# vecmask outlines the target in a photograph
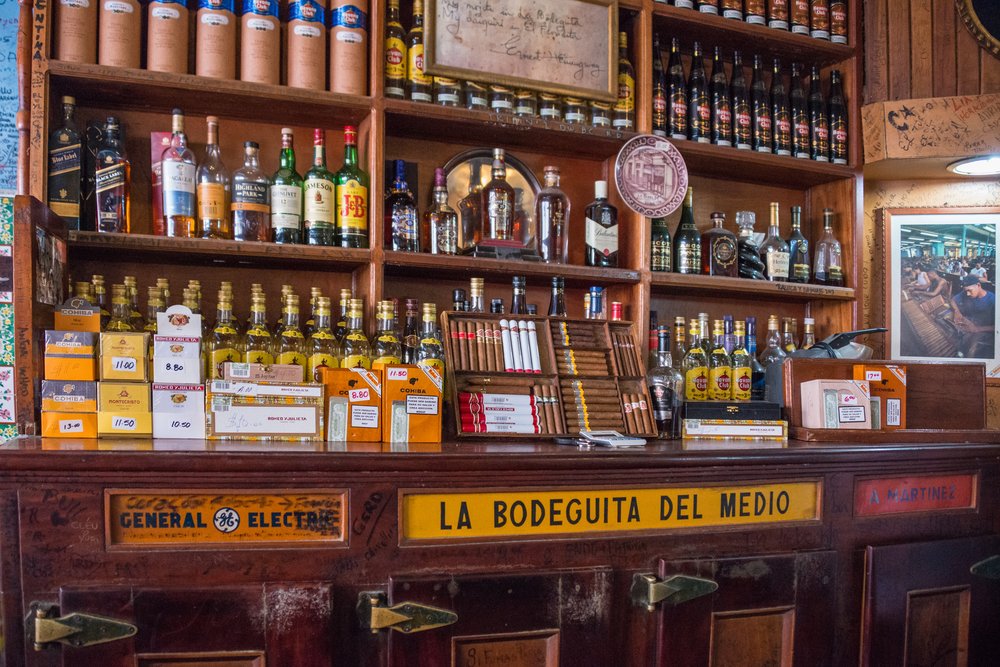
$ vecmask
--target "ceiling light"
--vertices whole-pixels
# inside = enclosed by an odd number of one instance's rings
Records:
[[[921,230],[920,234],[937,238],[939,235],[935,233],[926,232]]]
[[[963,159],[948,165],[947,170],[958,175],[977,176],[995,175],[1000,174],[1000,156],[994,155]]]

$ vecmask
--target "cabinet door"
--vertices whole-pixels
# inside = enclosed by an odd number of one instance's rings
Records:
[[[561,665],[576,667],[606,667],[614,662],[608,652],[612,578],[610,568],[587,569],[495,576],[464,575],[421,578],[393,577],[390,584],[390,605],[412,602],[449,610],[458,615],[454,624],[412,634],[390,633],[389,664],[395,667],[437,666],[482,667],[501,665],[508,667],[554,667]]]
[[[975,575],[969,570],[973,565],[1000,554],[1000,536],[985,537],[866,548],[865,595],[862,642],[862,667],[878,667],[884,665],[929,666],[939,667],[996,666],[1000,655],[1000,580]]]
[[[250,667],[330,667],[333,646],[330,588],[327,584],[271,584],[182,590],[145,588],[65,589],[60,590],[59,615],[66,616],[75,612],[88,613],[134,624],[139,630],[131,638],[79,648],[56,644],[42,652],[49,659],[35,664],[60,664],[50,660],[53,653],[62,651],[62,664],[66,667]]]
[[[665,667],[821,667],[830,665],[833,632],[829,622],[834,618],[835,592],[835,552],[825,551],[749,558],[670,561],[660,560],[660,575],[663,579],[679,574],[713,580],[719,585],[713,593],[673,605],[668,601],[660,603],[658,665]]]

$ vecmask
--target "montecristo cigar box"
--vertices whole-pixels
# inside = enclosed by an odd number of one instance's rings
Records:
[[[299,441],[324,440],[324,386],[317,384],[257,382],[237,382],[217,380],[207,385],[205,418],[207,438],[211,440],[260,440]]]
[[[149,384],[133,382],[98,382],[98,437],[152,437],[152,422]]]
[[[143,381],[147,380],[147,359],[149,339],[149,333],[123,332],[106,332],[101,334],[101,380],[120,380]]]
[[[363,368],[323,368],[323,378],[327,400],[326,412],[328,425],[327,440],[336,442],[347,441],[378,442],[382,437],[382,398],[383,394],[382,369],[371,370]]]
[[[868,382],[872,406],[872,429],[906,429],[906,366],[865,364],[853,366],[854,380],[863,380]]]
[[[385,368],[386,379],[383,390],[383,442],[414,442],[421,443],[441,441],[443,376],[434,366],[394,365]]]

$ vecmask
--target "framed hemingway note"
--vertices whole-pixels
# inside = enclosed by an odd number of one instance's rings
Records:
[[[578,97],[614,102],[617,98],[617,35],[618,15],[617,0],[428,0],[425,20],[424,71],[429,74],[460,79],[472,79],[515,88],[531,88]]]

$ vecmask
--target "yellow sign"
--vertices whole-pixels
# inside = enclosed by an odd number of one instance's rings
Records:
[[[821,484],[817,481],[767,484],[682,488],[588,489],[545,491],[520,491],[504,490],[470,493],[403,493],[401,504],[402,540],[476,539],[499,537],[531,537],[578,533],[596,533],[630,531],[667,531],[707,527],[819,520]]]
[[[328,545],[344,541],[343,523],[347,499],[345,490],[239,491],[198,492],[112,489],[105,492],[107,539],[109,546],[154,547],[163,545],[201,547],[213,545],[247,546],[251,544],[279,544],[286,546]]]

